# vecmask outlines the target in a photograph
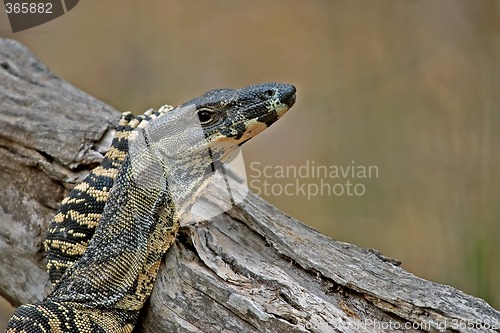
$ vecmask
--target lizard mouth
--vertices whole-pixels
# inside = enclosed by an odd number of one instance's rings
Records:
[[[295,104],[296,100],[296,88],[292,85],[286,85],[289,86],[285,89],[284,90],[282,99],[281,99],[284,104],[285,104],[290,108]]]
[[[271,108],[268,108],[268,111],[272,111],[273,108],[276,113],[268,112],[263,118],[268,118],[265,122],[269,126],[282,116],[295,104],[296,98],[296,90],[295,86],[287,84],[276,84],[275,89],[275,98],[271,103]],[[262,121],[260,118],[259,121]]]

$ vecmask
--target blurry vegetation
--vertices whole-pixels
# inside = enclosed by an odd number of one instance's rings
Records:
[[[16,39],[26,44],[59,76],[120,110],[140,111],[166,103],[176,104],[212,88],[241,86],[266,81],[281,81],[297,84],[298,103],[280,123],[247,146],[244,152],[245,162],[257,161],[264,165],[302,165],[308,160],[323,165],[377,165],[379,178],[362,181],[367,190],[363,197],[333,196],[270,196],[266,198],[286,212],[336,239],[379,250],[384,254],[402,261],[404,268],[421,277],[453,286],[484,299],[496,308],[500,308],[500,248],[497,243],[500,235],[500,112],[500,2],[483,0],[359,1],[209,1],[108,1],[86,0],[59,19],[23,33],[10,34],[5,14],[0,14],[0,29],[2,36]],[[268,179],[273,183],[287,183],[291,179]]]

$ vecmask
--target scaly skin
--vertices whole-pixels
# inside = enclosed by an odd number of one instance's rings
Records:
[[[99,169],[64,202],[65,210],[56,215],[47,241],[49,252],[49,271],[55,288],[40,304],[20,306],[9,322],[7,332],[77,332],[132,332],[140,310],[151,293],[162,257],[173,242],[179,226],[179,217],[187,212],[209,182],[216,169],[231,158],[238,147],[279,119],[295,102],[295,88],[289,85],[275,84],[263,84],[236,90],[215,90],[160,115],[129,131],[118,129],[112,150],[126,153],[115,155],[111,151]],[[126,149],[118,148],[120,134],[127,137]],[[87,213],[84,208],[89,201],[94,211]],[[84,224],[85,232],[76,232],[78,224]],[[103,210],[95,202],[105,202]],[[100,177],[109,177],[101,182]]]
[[[75,186],[61,204],[49,227],[46,239],[44,243],[47,254],[47,269],[52,286],[56,285],[66,270],[80,259],[85,251],[96,229],[109,196],[109,192],[128,152],[128,139],[130,134],[134,129],[147,126],[147,123],[173,108],[166,105],[157,111],[149,110],[143,114],[135,117],[129,112],[123,113],[119,121],[113,140],[109,149],[100,165],[92,170],[82,182]]]

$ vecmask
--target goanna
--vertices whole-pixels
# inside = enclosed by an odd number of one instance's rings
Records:
[[[103,161],[64,201],[50,228],[46,244],[48,252],[48,268],[53,290],[41,303],[20,306],[10,320],[6,332],[10,333],[65,332],[131,332],[137,320],[138,314],[152,290],[162,257],[173,242],[179,226],[179,218],[190,209],[221,164],[231,159],[240,146],[279,119],[295,103],[295,88],[290,85],[270,83],[233,90],[227,89],[213,90],[176,108],[163,108],[156,112],[150,111],[136,118],[127,113],[122,116],[111,147]]]

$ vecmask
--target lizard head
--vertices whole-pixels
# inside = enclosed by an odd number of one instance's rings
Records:
[[[230,89],[219,89],[210,91],[199,97],[182,104],[185,106],[193,104],[196,108],[196,115],[208,141],[231,140],[233,144],[240,145],[275,122],[295,103],[295,87],[291,85],[275,83],[265,83],[234,90]]]
[[[196,109],[193,116],[198,120],[204,134],[208,147],[212,150],[213,158],[223,162],[229,158],[238,147],[270,126],[280,118],[295,102],[295,94],[296,90],[293,85],[274,83],[265,83],[234,90],[230,89],[219,89],[210,91],[199,97],[184,103],[184,107],[191,105]]]
[[[228,89],[212,90],[197,98],[191,100],[163,114],[153,121],[145,128],[131,135],[129,151],[134,177],[139,186],[161,188],[167,183],[180,207],[180,211],[184,211],[188,204],[186,200],[195,198],[192,193],[203,188],[214,172],[224,163],[236,156],[239,146],[270,126],[282,116],[295,102],[295,87],[287,84],[267,83],[234,90]],[[159,181],[150,181],[155,178]]]
[[[227,161],[238,147],[270,126],[280,118],[295,102],[295,87],[287,84],[271,83],[266,83],[233,90],[229,89],[222,89],[212,90],[199,97],[191,100],[158,117],[146,130],[145,136],[148,137],[148,141],[160,149],[162,155],[166,158],[173,161],[186,159],[190,160],[197,155],[209,152],[212,160],[223,162]]]

